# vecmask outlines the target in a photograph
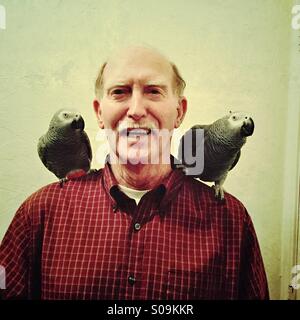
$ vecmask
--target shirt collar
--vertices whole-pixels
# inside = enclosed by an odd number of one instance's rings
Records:
[[[165,209],[169,206],[171,201],[176,197],[184,181],[185,177],[184,173],[174,165],[174,158],[171,154],[171,162],[172,170],[168,176],[164,178],[160,184],[149,192],[154,197],[153,199],[157,205],[160,212],[165,212]],[[118,189],[118,183],[111,169],[109,162],[109,158],[107,156],[105,165],[103,171],[103,179],[104,187],[110,197],[114,209],[123,204],[134,201]]]

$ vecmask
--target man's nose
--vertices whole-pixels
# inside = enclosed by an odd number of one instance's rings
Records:
[[[130,100],[128,109],[127,114],[128,117],[133,119],[133,120],[137,121],[143,117],[145,117],[147,113],[147,111],[146,102],[143,96],[140,92],[133,92]]]

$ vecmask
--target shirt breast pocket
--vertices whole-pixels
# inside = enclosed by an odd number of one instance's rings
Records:
[[[212,272],[200,272],[196,271],[184,270],[173,269],[169,270],[165,276],[164,287],[164,298],[168,300],[197,300],[201,299],[205,300],[222,299],[222,292],[223,290],[221,273],[217,269]]]

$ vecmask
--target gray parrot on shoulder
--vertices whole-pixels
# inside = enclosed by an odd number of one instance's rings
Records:
[[[224,192],[223,185],[227,176],[228,172],[234,168],[239,160],[241,153],[241,148],[246,142],[247,137],[252,135],[254,131],[254,121],[248,114],[240,112],[230,112],[230,113],[209,125],[195,125],[185,133],[180,142],[178,157],[183,165],[185,173],[193,176],[207,182],[214,182],[215,196],[218,200],[224,200]],[[193,155],[200,154],[201,150],[196,150],[203,147],[204,155],[204,163],[203,170],[199,175],[195,174],[190,174],[189,166]],[[204,129],[204,140],[202,145],[196,141],[196,129]],[[190,142],[187,141],[190,137]]]
[[[60,179],[61,185],[70,177],[74,177],[83,175],[89,172],[92,158],[92,152],[89,138],[84,130],[85,124],[83,119],[79,112],[75,110],[65,109],[60,109],[55,113],[50,122],[49,129],[38,141],[38,153],[41,160],[48,170],[55,174]]]

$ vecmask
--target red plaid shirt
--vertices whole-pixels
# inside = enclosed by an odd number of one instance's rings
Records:
[[[268,299],[268,288],[261,254],[251,219],[242,204],[228,193],[224,204],[216,202],[212,189],[202,183],[175,170],[157,187],[144,195],[138,205],[119,190],[108,164],[104,169],[84,177],[69,181],[61,189],[58,183],[50,184],[30,196],[19,208],[3,240],[0,249],[0,264],[6,268],[6,290],[0,290],[5,298],[54,299]]]

